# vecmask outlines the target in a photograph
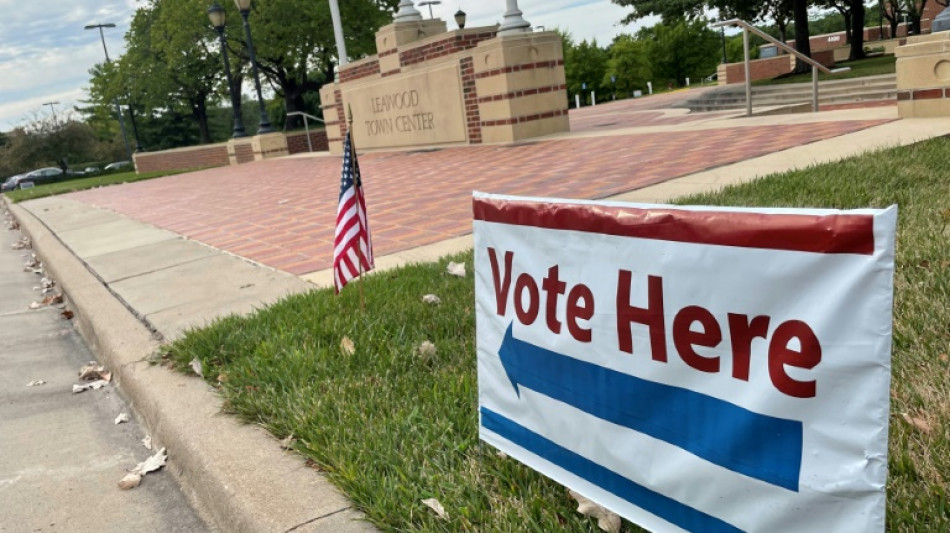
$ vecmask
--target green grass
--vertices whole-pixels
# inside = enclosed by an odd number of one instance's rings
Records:
[[[133,171],[85,178],[80,178],[43,184],[27,189],[19,189],[2,193],[8,196],[13,203],[99,187],[151,179],[181,173],[187,171],[163,171],[137,174]]]
[[[464,279],[445,274],[445,261],[375,274],[365,280],[366,313],[359,312],[357,287],[349,286],[339,298],[327,290],[293,296],[248,318],[231,317],[191,333],[169,347],[174,365],[185,370],[192,357],[201,359],[209,382],[220,388],[227,410],[247,422],[263,426],[279,438],[294,435],[295,449],[324,471],[381,528],[388,531],[597,531],[595,522],[577,515],[563,488],[478,442],[472,275]],[[939,139],[908,147],[875,153],[838,163],[775,176],[713,194],[684,199],[681,203],[751,206],[799,206],[841,208],[900,206],[897,262],[887,522],[890,531],[950,531],[946,478],[950,465],[950,363],[946,361],[950,339],[950,140]],[[419,501],[431,497],[440,499],[451,518],[442,522]],[[902,421],[901,412],[925,420],[933,429],[927,433]],[[439,348],[435,357],[418,356],[414,347],[428,339]],[[344,335],[355,342],[356,352],[349,356],[339,348]],[[442,297],[441,306],[428,306],[419,299],[429,292]],[[466,262],[471,273],[472,257],[470,253],[453,258]]]
[[[894,74],[896,70],[896,59],[892,54],[855,61],[847,61],[836,64],[833,68],[851,67],[850,71],[834,74],[819,73],[819,81],[827,81],[856,78],[887,74]],[[772,79],[752,81],[754,86],[769,85],[777,85],[795,83],[811,83],[813,74],[810,73]]]

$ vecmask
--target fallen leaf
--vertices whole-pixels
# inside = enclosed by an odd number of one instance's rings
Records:
[[[941,354],[940,353],[939,358],[942,362],[948,362],[948,355],[946,354]]]
[[[199,377],[204,378],[203,372],[203,368],[202,364],[200,360],[195,357],[189,364],[192,369]]]
[[[437,305],[441,303],[441,299],[437,295],[431,294],[427,294],[422,297],[423,302],[428,304]]]
[[[904,421],[922,431],[926,433],[932,432],[932,427],[924,420],[920,418],[910,416],[908,413],[902,413],[901,415]]]
[[[496,452],[496,456],[502,459],[507,459],[509,456],[504,452],[499,450],[499,451]]]
[[[85,381],[96,381],[103,380],[107,382],[111,381],[111,372],[107,371],[104,366],[100,365],[94,361],[90,361],[79,370],[79,379]]]
[[[152,441],[151,437],[147,435],[147,436],[142,439],[142,444],[146,449],[151,450],[152,450]]]
[[[40,386],[48,383],[47,382],[46,380],[34,380],[25,385],[28,387]]]
[[[285,438],[280,441],[281,448],[284,450],[290,450],[293,446],[295,439],[292,433]]]
[[[278,205],[283,205],[288,203],[290,201],[287,199],[282,199],[277,202]]]
[[[74,313],[71,310],[67,309],[61,312],[61,316],[66,320],[70,320],[74,317]]]
[[[592,517],[597,519],[599,528],[610,533],[619,533],[621,524],[620,517],[616,514],[597,504],[577,493],[569,490],[570,496],[578,501],[578,505],[577,512],[583,515]]]
[[[447,513],[441,503],[437,499],[433,498],[421,500],[421,502],[425,505],[434,511],[439,518],[447,520],[449,518]]]
[[[144,475],[154,471],[166,465],[167,456],[165,447],[160,449],[152,456],[137,465],[132,471],[141,475]]]
[[[228,376],[224,373],[220,373],[216,380],[220,383],[224,383],[228,381]]]
[[[35,310],[40,308],[44,306],[41,303],[33,301],[29,306],[29,309],[34,310]]]
[[[435,345],[429,341],[424,341],[418,346],[416,350],[419,355],[425,357],[431,357],[436,356],[437,350]]]
[[[108,385],[108,381],[104,380],[100,380],[89,383],[80,385],[81,384],[74,384],[72,388],[72,393],[80,393],[90,389],[94,390],[98,390]]]
[[[138,486],[141,482],[142,476],[136,473],[129,473],[121,479],[118,484],[119,488],[123,490],[129,490]]]
[[[340,349],[345,355],[350,356],[354,354],[356,349],[354,342],[350,339],[345,336],[341,340],[340,345]]]
[[[452,275],[460,277],[466,277],[466,269],[464,263],[460,263],[450,262],[447,267],[447,272]]]
[[[126,413],[120,413],[116,418],[114,422],[115,426],[116,425],[129,422],[130,418],[128,414]]]

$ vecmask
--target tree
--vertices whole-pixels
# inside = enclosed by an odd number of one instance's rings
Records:
[[[792,0],[765,0],[762,4],[762,8],[759,15],[759,20],[772,20],[778,31],[778,40],[784,43],[787,41],[787,32],[788,26],[793,17],[793,9]]]
[[[685,18],[699,17],[707,3],[703,0],[612,0],[613,3],[624,7],[629,7],[633,10],[620,22],[624,24],[628,24],[646,16],[657,15],[664,19]]]
[[[634,90],[646,90],[648,81],[652,80],[652,71],[649,59],[649,46],[647,42],[635,40],[632,36],[623,34],[616,37],[608,50],[608,56],[605,75],[601,84],[615,90],[619,90],[621,94],[629,96]]]
[[[684,84],[687,77],[698,80],[714,72],[721,58],[720,34],[709,29],[705,19],[686,20],[681,18],[670,22],[662,22],[650,28],[641,29],[637,36],[639,40],[649,42],[649,55],[652,68],[654,81],[662,83]]]
[[[250,18],[258,66],[277,94],[283,98],[286,113],[297,111],[315,111],[305,109],[305,94],[318,91],[323,84],[333,79],[338,60],[328,1],[270,0],[253,4]],[[399,0],[354,0],[340,3],[341,16],[347,51],[352,59],[375,53],[375,34],[382,25],[390,22]],[[234,49],[245,61],[249,59],[246,49],[241,44]],[[227,6],[229,17],[240,18],[233,6]],[[232,44],[237,41],[239,35],[233,32],[228,36]],[[296,127],[299,117],[295,117],[287,127]]]
[[[889,38],[896,38],[901,15],[903,7],[903,0],[879,0],[878,7],[882,16],[888,21],[890,29]]]
[[[909,33],[916,35],[920,34],[922,30],[921,25],[921,19],[927,4],[928,0],[904,0],[903,6],[910,19],[911,24]]]
[[[582,99],[586,99],[589,92],[603,93],[603,82],[607,68],[608,52],[597,45],[596,40],[589,42],[585,40],[565,51],[565,71],[568,94],[582,94]]]
[[[808,57],[811,57],[810,44],[810,38],[808,24],[808,0],[792,0],[793,8],[793,15],[795,26],[795,47],[798,52]],[[809,64],[797,59],[796,64],[795,73],[807,73],[811,68]]]

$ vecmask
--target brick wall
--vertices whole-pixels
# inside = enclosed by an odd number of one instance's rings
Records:
[[[340,81],[344,83],[370,76],[375,75],[380,73],[379,59],[371,59],[347,65],[339,69]]]
[[[750,61],[750,74],[752,81],[774,78],[789,73],[794,69],[795,63],[793,56],[787,55],[781,55],[777,57]],[[718,72],[719,76],[719,84],[745,83],[744,63],[733,63],[725,65],[720,65]],[[812,53],[812,59],[827,67],[832,67],[835,63],[833,49]]]
[[[144,152],[134,154],[136,171],[140,173],[145,172],[179,170],[183,170],[230,165],[229,161],[226,142],[216,144],[204,145],[196,147],[182,148],[157,152]]]
[[[476,87],[473,57],[465,57],[460,60],[460,67],[462,87],[464,98],[467,131],[468,139],[471,144],[480,144],[482,141],[481,123],[479,110],[477,89]]]
[[[404,66],[420,63],[473,48],[480,42],[494,37],[496,32],[481,32],[468,34],[454,35],[444,39],[428,43],[399,52],[400,64]]]
[[[286,134],[289,154],[293,154],[309,152],[309,147],[307,141],[307,136],[306,132],[299,132],[295,133]],[[309,134],[314,152],[324,151],[328,151],[328,137],[325,130],[311,130]]]

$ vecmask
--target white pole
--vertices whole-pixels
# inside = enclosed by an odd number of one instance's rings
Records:
[[[530,23],[523,19],[521,10],[519,9],[517,0],[507,0],[507,9],[504,15],[504,19],[498,31],[498,35],[506,35],[522,33],[531,31],[531,27]]]
[[[648,94],[652,96],[653,92],[652,82],[648,81],[647,83],[648,89]]]
[[[596,98],[595,91],[591,91],[591,96],[592,106],[596,106]]]
[[[688,76],[686,79],[686,86],[689,87],[690,85],[690,79]]]
[[[341,21],[338,3],[338,0],[329,0],[332,21],[335,39],[338,52],[339,64],[340,68],[348,63],[348,56],[346,50]]]
[[[580,107],[580,94],[578,93],[579,94],[575,94],[575,107],[578,108]]]

